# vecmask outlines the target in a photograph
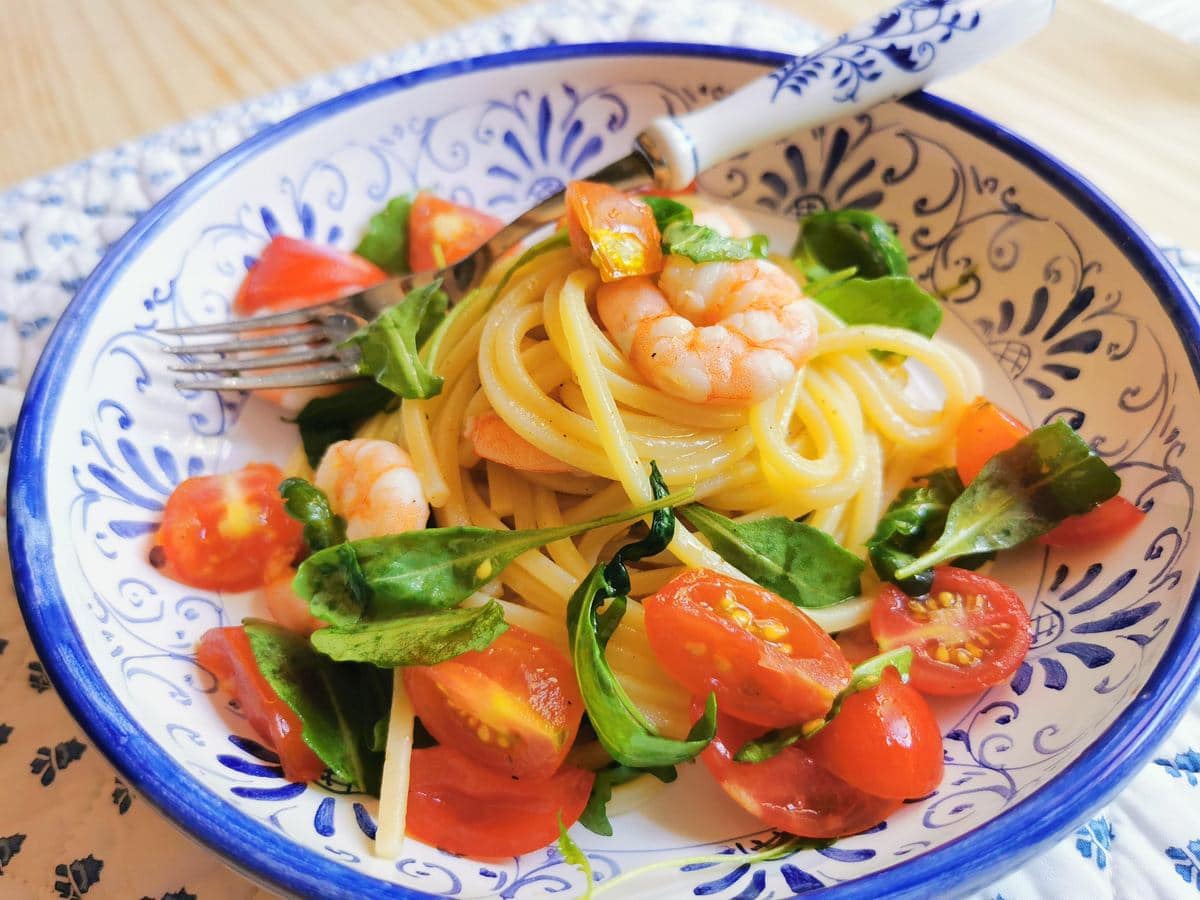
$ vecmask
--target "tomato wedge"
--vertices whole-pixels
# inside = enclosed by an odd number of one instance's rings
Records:
[[[914,650],[910,684],[923,694],[954,696],[975,693],[1009,679],[1023,660],[1030,646],[1030,617],[1019,595],[1000,582],[978,573],[952,567],[936,567],[929,597],[915,600],[890,584],[884,586],[872,609],[871,630],[883,652],[906,644]]]
[[[718,708],[735,717],[770,727],[785,727],[825,715],[837,693],[850,682],[851,669],[835,642],[795,605],[756,585],[734,580],[709,570],[693,569],[681,574],[644,602],[645,628],[656,657],[668,674],[697,696],[716,691]]]
[[[434,270],[461,260],[483,244],[504,226],[500,220],[471,208],[459,205],[426,192],[420,192],[414,199],[409,218],[409,265],[413,272]]]
[[[405,685],[418,717],[438,742],[451,746],[479,764],[510,777],[531,780],[547,779],[560,767],[575,738],[584,710],[573,669],[567,657],[550,642],[518,627],[512,626],[484,650],[469,652],[435,666],[406,668],[403,673]]]
[[[223,688],[233,695],[256,733],[278,754],[285,777],[292,782],[308,782],[320,778],[326,767],[303,740],[301,723],[291,708],[281,700],[260,672],[244,628],[237,626],[211,629],[202,636],[197,651],[197,662],[217,678]]]
[[[652,210],[647,204],[610,186],[586,181],[577,181],[569,184],[566,189],[567,225],[572,247],[579,258],[594,265],[605,283],[632,276],[655,274],[662,269],[663,262],[660,233]]]
[[[901,800],[872,796],[820,766],[802,740],[769,759],[758,763],[738,763],[732,758],[744,744],[762,734],[762,728],[719,714],[717,736],[701,754],[702,761],[732,799],[766,825],[801,837],[832,838],[854,834],[872,827],[885,819],[901,805]],[[693,704],[693,715],[699,715],[704,707],[698,702]]]
[[[240,315],[247,316],[258,313],[287,311],[338,298],[378,283],[386,278],[386,274],[366,259],[331,247],[277,234],[263,251],[258,260],[249,270],[234,300],[233,310]]]
[[[925,699],[912,687],[904,683],[895,668],[888,668],[877,687],[855,693],[847,697],[832,721],[809,741],[808,749],[814,760],[827,770],[857,788],[873,795],[900,800],[926,796],[937,788],[944,771],[942,736],[937,720]]]
[[[1146,516],[1145,512],[1124,498],[1116,495],[1087,513],[1067,518],[1052,530],[1039,538],[1040,542],[1050,546],[1066,548],[1090,545],[1097,542],[1112,540],[1125,535],[1136,528]]]
[[[406,833],[428,845],[476,859],[490,859],[516,856],[545,847],[558,839],[558,815],[566,828],[578,820],[587,802],[595,773],[566,766],[549,778],[531,785],[479,765],[450,747],[441,745],[412,752]]]
[[[254,462],[229,474],[189,478],[178,485],[166,502],[158,537],[165,559],[164,573],[183,583],[203,589],[238,591],[259,587],[285,573],[303,545],[302,525],[287,514],[277,489],[284,476],[276,465]]]

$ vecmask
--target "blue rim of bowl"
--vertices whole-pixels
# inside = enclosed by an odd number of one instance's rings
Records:
[[[38,655],[71,713],[131,786],[191,835],[249,876],[302,896],[425,898],[434,896],[375,879],[297,845],[198,784],[145,731],[111,691],[90,658],[57,582],[42,466],[68,366],[61,363],[83,337],[113,281],[137,255],[140,246],[215,182],[282,138],[352,106],[424,83],[482,70],[582,57],[664,56],[712,58],[775,67],[790,59],[786,54],[718,45],[642,42],[542,46],[442,64],[370,84],[315,105],[259,133],[206,165],[156,204],[110,249],[62,315],[36,368],[18,421],[9,479],[8,533],[18,598]],[[1158,741],[1183,714],[1187,699],[1200,683],[1200,588],[1196,589],[1171,644],[1143,688],[1101,736],[1047,784],[994,819],[922,855],[846,883],[813,892],[813,897],[835,892],[839,898],[920,897],[962,893],[1000,875],[1079,824],[1141,767]],[[1009,130],[961,106],[921,92],[900,101],[916,111],[955,126],[1014,157],[1076,205],[1117,246],[1152,289],[1182,335],[1196,377],[1200,380],[1200,315],[1182,279],[1135,224],[1082,176]]]

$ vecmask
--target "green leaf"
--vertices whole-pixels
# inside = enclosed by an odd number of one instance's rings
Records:
[[[857,208],[813,213],[802,221],[799,237],[792,254],[805,268],[814,270],[818,276],[853,267],[861,278],[872,279],[895,275],[905,277],[908,273],[907,255],[895,232],[878,216]]]
[[[943,316],[942,305],[907,276],[888,276],[873,279],[853,278],[826,287],[818,292],[809,292],[809,296],[828,309],[849,325],[879,325],[903,328],[932,338],[940,326]]]
[[[664,233],[669,226],[677,222],[689,225],[693,223],[694,216],[692,208],[672,198],[657,196],[646,196],[641,199],[652,209],[660,234]]]
[[[430,284],[412,290],[397,304],[342,343],[342,347],[357,346],[361,354],[359,372],[374,379],[394,394],[407,399],[422,399],[436,396],[441,390],[443,379],[430,371],[418,354],[419,347],[446,314],[449,299],[441,287],[441,280],[436,280]]]
[[[375,751],[377,723],[388,715],[391,691],[391,674],[373,666],[335,662],[320,654],[302,637],[273,623],[248,619],[245,630],[258,667],[267,682],[285,704],[293,710],[301,721],[304,741],[339,779],[372,794],[378,794],[384,754]]]
[[[410,273],[408,257],[409,239],[409,220],[413,199],[411,195],[400,195],[389,200],[384,209],[372,217],[363,236],[354,252],[370,261],[389,274],[397,275]]]
[[[545,529],[517,531],[464,526],[418,530],[350,542],[315,553],[301,564],[293,585],[298,594],[309,601],[313,615],[339,625],[386,619],[417,610],[453,607],[499,574],[511,561],[524,552],[596,528],[640,518],[656,510],[688,499],[695,491],[688,490],[588,522]]]
[[[997,453],[949,508],[943,533],[929,550],[893,574],[899,580],[960,557],[1011,548],[1047,532],[1065,518],[1086,512],[1120,492],[1121,479],[1067,423],[1057,420],[1032,431],[1007,450]]]
[[[570,837],[563,823],[561,811],[556,814],[559,834],[557,845],[564,861],[565,862],[578,868],[586,876],[586,889],[578,900],[591,900],[594,888],[594,877],[590,862],[582,851]]]
[[[310,465],[316,468],[329,445],[352,438],[361,422],[398,401],[393,393],[374,381],[362,381],[334,396],[316,398],[308,401],[293,422],[298,425],[305,453]]]
[[[924,476],[924,483],[902,491],[890,505],[866,545],[873,568],[881,580],[896,582],[896,570],[909,564],[932,545],[942,533],[950,506],[964,490],[956,469],[946,468]],[[932,572],[927,570],[896,583],[902,589],[914,597],[928,592],[932,583]]]
[[[744,239],[724,237],[712,228],[677,219],[669,224],[662,235],[664,253],[683,255],[695,263],[719,261],[735,261],[753,258],[765,258],[767,254],[767,244],[765,236],[757,235]]]
[[[817,608],[829,606],[858,595],[864,563],[820,529],[782,517],[771,517],[745,523],[737,523],[696,503],[683,509],[682,513],[709,541],[716,552],[754,581],[802,608]]]
[[[346,541],[344,520],[332,512],[325,493],[304,479],[294,477],[283,480],[278,489],[284,501],[285,512],[304,525],[303,536],[311,553]]]
[[[734,757],[736,762],[747,763],[759,763],[771,758],[802,739],[811,738],[831,722],[840,711],[846,699],[855,693],[873,688],[879,684],[886,669],[896,668],[903,681],[907,682],[910,673],[913,655],[911,647],[903,646],[877,655],[859,664],[853,671],[850,684],[836,696],[829,711],[823,718],[798,725],[770,731],[740,748]]]
[[[579,819],[579,823],[592,832],[603,836],[612,836],[613,829],[606,810],[614,788],[650,774],[665,783],[673,782],[677,777],[676,769],[672,766],[644,769],[630,767],[617,763],[596,772],[587,804]]]
[[[470,651],[484,649],[508,629],[502,606],[494,600],[480,607],[460,608],[408,615],[380,622],[335,626],[316,631],[309,639],[315,648],[335,660],[365,662],[379,667],[432,666]]]

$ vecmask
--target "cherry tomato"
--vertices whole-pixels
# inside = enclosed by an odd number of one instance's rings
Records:
[[[801,837],[832,838],[854,834],[872,827],[885,819],[901,805],[901,800],[873,796],[850,784],[818,764],[802,740],[767,760],[757,763],[738,763],[732,758],[744,744],[762,734],[763,729],[719,713],[717,736],[701,754],[702,761],[731,798],[766,825]],[[699,716],[703,704],[693,703],[693,713]]]
[[[997,453],[1010,448],[1021,438],[1028,434],[1030,429],[1011,415],[992,403],[981,398],[970,407],[959,423],[956,435],[956,465],[963,484],[969,484],[989,460]]]
[[[952,567],[936,567],[929,597],[915,600],[890,584],[884,586],[874,605],[870,627],[883,652],[907,644],[914,652],[910,684],[923,694],[956,695],[976,693],[1007,680],[1022,662],[1030,646],[1030,619],[1023,602],[1012,589],[982,574]]]
[[[567,225],[572,247],[581,260],[592,263],[599,271],[603,281],[608,282],[631,276],[654,274],[662,269],[661,237],[653,212],[647,204],[610,186],[586,181],[577,181],[569,184],[566,190]]]
[[[869,622],[840,632],[835,636],[835,640],[847,661],[851,666],[855,666],[879,654],[879,649],[870,631]]]
[[[289,569],[284,574],[266,584],[264,588],[264,593],[268,609],[273,620],[280,625],[294,632],[306,636],[331,624],[312,615],[308,601],[297,595],[292,586],[296,571]]]
[[[756,585],[734,580],[709,570],[692,569],[676,577],[643,603],[647,636],[660,663],[672,677],[697,696],[716,691],[718,708],[733,716],[772,728],[802,723],[826,714],[836,694],[849,683],[851,670],[835,642],[795,605]]]
[[[307,782],[319,779],[326,767],[303,740],[301,723],[290,707],[280,699],[259,671],[249,640],[242,626],[211,629],[202,636],[197,652],[197,662],[212,673],[226,690],[234,696],[256,733],[278,754],[285,777],[292,782]]]
[[[1123,536],[1137,527],[1145,517],[1145,513],[1132,503],[1117,495],[1102,503],[1087,513],[1067,518],[1049,532],[1039,538],[1040,542],[1050,546],[1068,548],[1089,545]]]
[[[302,525],[286,513],[277,489],[284,476],[273,464],[253,463],[229,474],[189,478],[178,485],[166,501],[158,538],[165,557],[165,573],[183,583],[202,589],[240,591],[260,587],[285,572],[303,545]]]
[[[311,305],[338,298],[378,283],[386,278],[386,274],[366,259],[334,248],[276,234],[247,274],[233,303],[234,311],[244,316],[262,312],[279,312]]]
[[[404,668],[403,678],[418,718],[440,743],[451,746],[478,763],[502,774],[529,781],[548,778],[560,767],[575,738],[584,709],[570,660],[551,643],[514,625],[483,650],[469,652],[434,666]]]
[[[559,835],[557,817],[561,814],[564,827],[569,827],[579,818],[586,804],[594,778],[593,772],[567,766],[547,779],[531,784],[482,766],[448,746],[442,745],[413,751],[412,756],[406,833],[430,846],[477,859],[512,857],[536,850],[554,842]]]
[[[463,259],[484,243],[504,226],[501,221],[482,212],[447,201],[422,191],[414,199],[409,218],[409,264],[413,272],[427,271],[441,268]]]
[[[857,788],[873,795],[901,800],[926,796],[936,789],[942,778],[944,766],[941,731],[937,720],[925,699],[912,687],[904,683],[895,668],[888,668],[877,687],[855,693],[846,698],[831,722],[808,741],[808,749],[814,760],[827,770]]]

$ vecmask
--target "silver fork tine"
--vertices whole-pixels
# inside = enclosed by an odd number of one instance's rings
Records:
[[[349,380],[360,377],[357,365],[349,362],[339,362],[326,365],[255,376],[237,376],[176,382],[175,386],[182,390],[250,390],[287,388]]]
[[[319,322],[322,315],[336,311],[335,307],[321,305],[272,315],[253,317],[199,325],[158,329],[159,333],[178,336],[186,336],[216,334],[230,334],[253,330]]]
[[[327,359],[339,359],[339,353],[336,345],[330,343],[323,346],[318,346],[287,354],[267,354],[246,358],[229,357],[217,360],[182,363],[169,367],[170,372],[189,373],[210,371],[216,373],[234,373],[306,364]]]
[[[190,355],[230,353],[244,351],[279,348],[323,341],[325,337],[325,331],[319,327],[310,327],[273,335],[229,341],[190,344],[168,345],[164,347],[167,352],[178,355]]]

